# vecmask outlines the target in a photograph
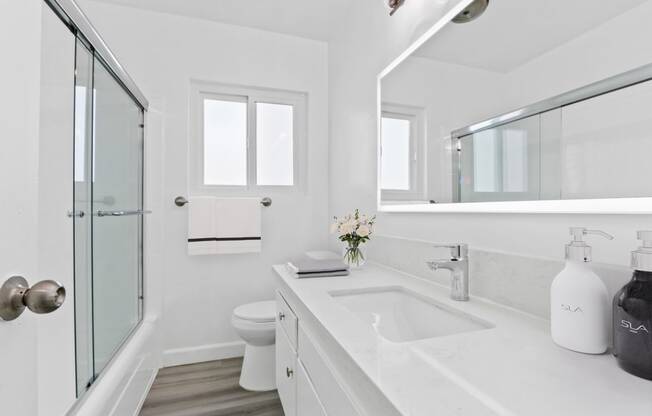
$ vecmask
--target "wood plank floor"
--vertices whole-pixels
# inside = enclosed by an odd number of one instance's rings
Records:
[[[238,385],[242,358],[231,359],[165,368],[160,370],[141,410],[140,416],[283,416],[282,408],[276,391],[258,393],[244,390]]]

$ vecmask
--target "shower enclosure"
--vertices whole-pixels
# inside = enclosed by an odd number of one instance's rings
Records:
[[[69,215],[74,218],[75,327],[77,395],[86,391],[143,319],[143,216],[146,212],[143,208],[144,107],[129,90],[90,42],[78,31],[76,39],[76,51],[74,97],[74,189],[74,209]]]

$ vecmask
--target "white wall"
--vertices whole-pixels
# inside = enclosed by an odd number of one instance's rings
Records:
[[[457,1],[418,0],[408,3],[390,18],[376,0],[361,0],[355,2],[342,20],[338,35],[329,46],[330,115],[331,119],[330,210],[332,215],[340,215],[357,207],[369,213],[376,210],[376,78],[378,73],[433,24],[447,10]],[[378,215],[378,233],[426,240],[453,241],[465,241],[475,247],[531,256],[557,259],[563,256],[563,246],[568,240],[568,227],[573,225],[599,227],[613,233],[617,239],[611,242],[593,240],[595,261],[624,265],[628,264],[630,250],[636,245],[635,230],[652,226],[650,216],[612,215],[462,214],[392,214]]]
[[[652,53],[646,41],[652,33],[649,21],[652,16],[652,2],[646,1],[640,5],[617,16],[511,71],[508,75],[512,86],[508,88],[506,100],[513,103],[514,107],[523,106],[620,73],[652,63]]]
[[[163,222],[162,273],[148,278],[163,281],[162,330],[167,365],[217,357],[222,353],[240,353],[241,345],[230,323],[232,309],[239,304],[273,298],[275,279],[270,266],[304,251],[327,246],[328,200],[328,105],[327,46],[323,43],[274,33],[124,7],[86,1],[80,3],[95,25],[153,105],[152,111],[161,114],[161,135],[148,134],[147,141],[161,140],[163,149],[162,176],[151,180],[148,186],[163,186],[163,207],[155,216]],[[186,253],[187,208],[177,208],[172,201],[178,195],[188,196],[188,102],[191,79],[298,91],[308,93],[308,172],[306,192],[297,194],[269,193],[265,195],[273,198],[273,205],[263,210],[263,250],[261,254],[188,257]]]

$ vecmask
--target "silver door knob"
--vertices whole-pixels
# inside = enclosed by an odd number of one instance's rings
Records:
[[[28,282],[21,276],[13,276],[6,281],[0,288],[0,318],[6,321],[14,320],[22,314],[26,307],[35,313],[40,314],[50,313],[56,310],[64,303],[66,296],[66,290],[61,284],[53,280],[44,280],[35,284],[30,288]]]

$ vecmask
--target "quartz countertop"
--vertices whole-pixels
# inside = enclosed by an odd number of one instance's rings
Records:
[[[367,264],[364,268],[353,270],[348,277],[297,279],[282,265],[273,266],[284,283],[314,316],[323,327],[352,359],[360,369],[401,414],[408,416],[456,415],[481,416],[485,415],[524,416],[612,416],[618,414],[652,415],[652,382],[621,371],[611,354],[590,355],[573,352],[556,346],[550,338],[548,321],[473,296],[469,302],[457,302],[450,299],[447,287],[376,264]],[[492,323],[494,328],[402,343],[391,342],[378,335],[373,328],[337,302],[328,292],[334,291],[399,286],[430,298],[441,304]]]

